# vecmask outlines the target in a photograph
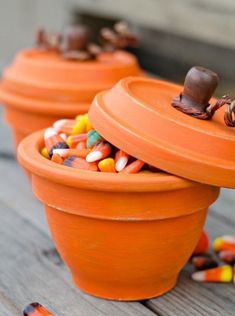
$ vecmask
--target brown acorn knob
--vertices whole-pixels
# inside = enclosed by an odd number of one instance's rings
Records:
[[[179,96],[174,97],[172,101],[172,106],[184,113],[200,119],[210,119],[214,112],[209,113],[208,109],[210,106],[209,102],[219,82],[219,78],[217,74],[210,70],[199,66],[195,66],[189,70],[185,78],[184,84],[184,88],[182,92]],[[221,106],[221,104],[218,105]]]
[[[73,51],[81,51],[86,50],[89,40],[89,31],[87,27],[83,25],[74,25],[76,26],[71,26],[66,29],[65,32],[64,37],[64,41],[62,49],[64,52]]]
[[[187,74],[185,78],[181,101],[186,104],[190,106],[195,106],[204,111],[208,105],[211,98],[218,84],[219,80],[218,75],[214,72],[208,69],[201,67],[197,66],[190,69]]]

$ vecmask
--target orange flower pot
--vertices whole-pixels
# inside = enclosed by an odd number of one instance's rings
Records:
[[[56,119],[63,118],[73,118],[78,114],[87,112],[90,104],[96,93],[109,88],[119,80],[124,77],[131,75],[141,75],[142,73],[134,56],[124,51],[118,51],[114,53],[102,53],[96,61],[81,62],[77,62],[63,60],[57,53],[41,51],[36,49],[30,49],[18,53],[12,65],[5,70],[0,87],[0,101],[5,107],[5,116],[6,120],[12,128],[16,146],[21,139],[31,132],[50,126]]]
[[[219,193],[219,188],[190,181],[165,173],[113,174],[79,170],[56,164],[42,157],[39,152],[43,144],[43,132],[39,131],[25,138],[18,147],[18,158],[23,167],[31,173],[33,190],[38,199],[44,203],[47,218],[52,237],[61,256],[70,269],[75,284],[85,292],[103,298],[119,300],[141,300],[161,295],[174,287],[179,273],[191,255],[199,239],[205,220],[208,206],[215,201]]]

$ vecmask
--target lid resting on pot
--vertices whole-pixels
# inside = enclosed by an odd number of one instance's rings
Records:
[[[4,70],[0,93],[1,99],[5,100],[5,93],[12,95],[16,94],[24,97],[34,99],[38,99],[42,101],[53,101],[54,103],[63,102],[68,102],[72,103],[77,102],[90,102],[96,93],[109,88],[119,80],[127,76],[137,76],[143,74],[138,65],[137,60],[134,55],[124,51],[116,51],[112,53],[108,53],[104,52],[99,55],[96,60],[83,61],[70,61],[64,59],[57,53],[53,51],[47,51],[36,49],[28,49],[18,53],[13,63]],[[4,92],[4,96],[1,96],[2,92]]]
[[[231,188],[235,187],[235,129],[224,125],[224,108],[219,109],[210,120],[200,120],[179,111],[171,105],[173,98],[182,92],[183,87],[178,85],[158,80],[144,78],[130,77],[122,80],[110,90],[106,92],[99,93],[94,100],[89,112],[90,119],[95,129],[107,140],[128,153],[156,167],[173,174],[202,183]]]

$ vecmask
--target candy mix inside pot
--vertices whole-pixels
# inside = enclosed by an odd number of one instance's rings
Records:
[[[78,116],[74,119],[62,119],[55,122],[52,127],[46,129],[44,136],[45,146],[41,150],[42,155],[56,163],[62,164],[69,167],[85,170],[118,173],[120,172],[128,174],[142,172],[154,172],[159,170],[129,155],[106,141],[97,131],[93,129],[88,117],[88,114]]]

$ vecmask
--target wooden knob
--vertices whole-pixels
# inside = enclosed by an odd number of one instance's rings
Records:
[[[82,25],[78,25],[74,26],[71,26],[69,27],[65,30],[63,47],[63,51],[75,51],[86,50],[89,40],[89,31],[87,27]]]
[[[195,66],[190,69],[186,75],[184,85],[184,89],[182,93],[182,97],[181,102],[186,105],[193,106],[197,106],[198,108],[205,109],[208,105],[211,98],[218,84],[219,80],[218,75],[214,72],[208,69],[199,66]]]

